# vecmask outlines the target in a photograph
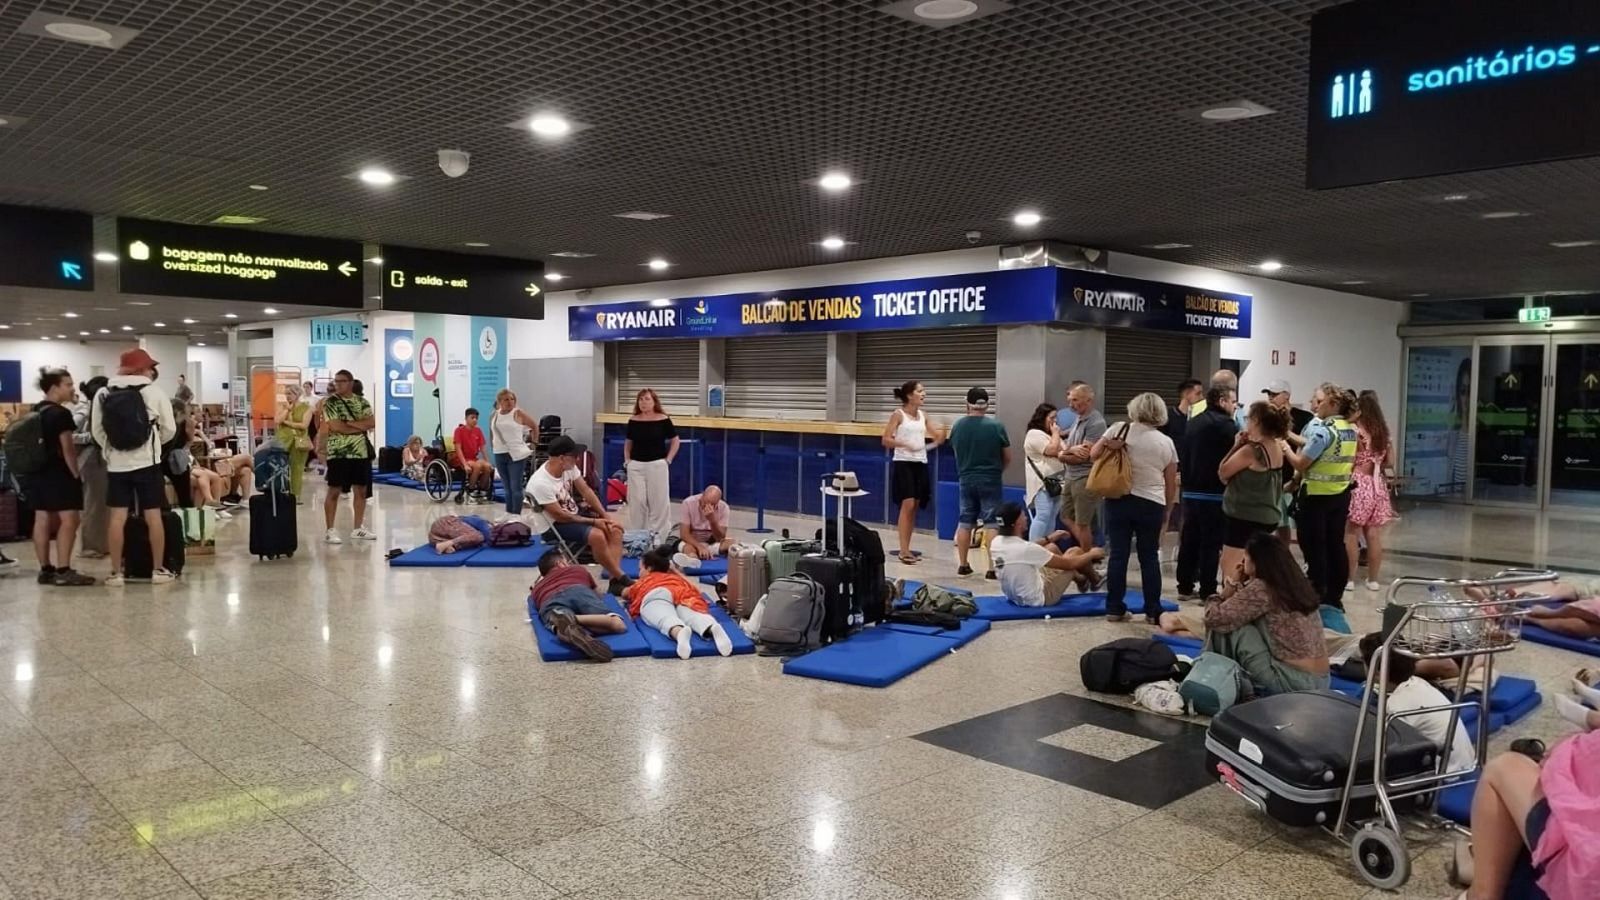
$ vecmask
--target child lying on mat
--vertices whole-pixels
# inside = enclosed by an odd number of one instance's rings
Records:
[[[445,555],[484,544],[489,538],[491,526],[489,522],[478,516],[462,516],[446,515],[437,520],[429,527],[429,541],[437,553]]]
[[[631,614],[676,642],[678,656],[686,661],[692,654],[691,636],[695,634],[711,639],[721,656],[730,656],[733,649],[731,641],[723,628],[709,613],[709,604],[697,587],[673,567],[673,556],[666,547],[656,547],[641,556],[641,577],[622,592]]]
[[[1451,702],[1441,691],[1419,674],[1419,660],[1391,650],[1389,656],[1387,691],[1389,713],[1443,707]],[[1457,718],[1454,735],[1448,743],[1449,771],[1467,771],[1475,768],[1477,763],[1475,744],[1465,725]],[[1415,728],[1441,748],[1445,747],[1451,716],[1448,710],[1408,716],[1403,720]],[[1375,656],[1382,646],[1384,638],[1382,632],[1372,632],[1360,638],[1360,653],[1369,668],[1381,664]]]
[[[990,542],[988,549],[1004,595],[1012,604],[1031,607],[1053,606],[1060,603],[1068,587],[1076,584],[1079,590],[1096,589],[1101,579],[1093,569],[1093,564],[1104,557],[1104,550],[1097,548],[1086,551],[1076,547],[1059,552],[1050,536],[1037,543],[1028,541],[1029,519],[1021,504],[1006,501],[997,510],[1000,534]]]
[[[588,569],[570,560],[559,550],[551,550],[541,557],[538,564],[541,577],[531,588],[531,595],[542,622],[559,640],[572,646],[591,659],[604,662],[614,658],[611,648],[594,637],[594,633],[617,634],[627,631],[627,623],[610,609]]]

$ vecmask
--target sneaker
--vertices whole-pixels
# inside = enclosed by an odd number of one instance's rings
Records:
[[[70,568],[57,568],[53,584],[60,587],[71,587],[92,586],[97,583],[95,578],[75,571]]]
[[[325,534],[324,543],[334,545],[342,544],[343,540],[336,529],[328,529]]]
[[[673,555],[672,561],[677,567],[686,571],[699,568],[701,564],[699,557],[688,553],[679,552]]]
[[[125,576],[121,573],[113,573],[104,580],[104,585],[110,587],[121,587],[125,585]]]
[[[53,566],[46,565],[41,568],[36,579],[37,583],[41,585],[49,585],[53,584],[56,570]]]
[[[152,572],[149,582],[153,585],[165,584],[173,582],[177,578],[176,574],[168,570],[162,569],[157,569]]]
[[[0,570],[9,570],[17,568],[20,564],[18,561],[7,556],[2,552],[0,552]]]
[[[625,576],[610,579],[608,586],[608,591],[611,595],[620,597],[625,589],[634,583],[632,579]]]
[[[973,575],[973,569],[968,565],[961,565],[957,570],[957,575],[963,577]]]
[[[1102,588],[1106,580],[1105,574],[1102,568],[1092,566],[1086,574],[1091,592],[1098,592]]]
[[[590,659],[602,662],[609,662],[614,656],[612,649],[592,635],[588,630],[577,623],[575,619],[569,616],[564,616],[557,622],[554,632],[559,640],[574,647]]]
[[[351,538],[355,540],[364,541],[377,541],[377,535],[364,527],[360,527],[351,532]]]
[[[218,521],[224,521],[231,520],[234,514],[225,509],[219,509],[215,511],[215,516]]]
[[[1348,581],[1345,587],[1345,592],[1353,592],[1355,589],[1355,583],[1352,581]]]
[[[1382,590],[1384,586],[1376,580],[1368,580],[1366,583],[1367,590],[1374,592]]]

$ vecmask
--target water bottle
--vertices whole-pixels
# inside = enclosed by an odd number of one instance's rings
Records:
[[[1455,640],[1464,644],[1475,643],[1486,620],[1470,618],[1476,612],[1474,608],[1459,601],[1443,585],[1428,585],[1429,603],[1437,604],[1434,615],[1441,619],[1449,622],[1450,634]]]

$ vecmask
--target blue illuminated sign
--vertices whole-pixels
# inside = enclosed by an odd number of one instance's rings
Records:
[[[1372,74],[1370,69],[1361,70],[1359,78],[1354,71],[1336,75],[1333,82],[1330,117],[1335,118],[1364,115],[1371,112],[1373,103]]]
[[[1415,72],[1407,77],[1407,90],[1414,93],[1454,86],[1488,82],[1533,74],[1553,69],[1572,66],[1580,61],[1579,46],[1570,43],[1555,47],[1536,48],[1531,45],[1508,56],[1503,48],[1491,56],[1470,56],[1458,64]],[[1584,55],[1600,54],[1600,43],[1585,48]]]
[[[60,264],[61,273],[63,278],[73,281],[83,281],[82,267],[80,263],[63,260]]]
[[[329,345],[362,345],[365,341],[365,330],[363,324],[358,320],[332,319],[311,319],[310,343]]]

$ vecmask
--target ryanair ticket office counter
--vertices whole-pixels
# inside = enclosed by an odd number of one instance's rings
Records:
[[[820,482],[827,472],[853,470],[871,496],[854,504],[855,516],[869,522],[893,522],[887,490],[889,455],[880,443],[881,430],[897,403],[892,390],[910,379],[925,384],[927,414],[945,426],[964,413],[964,394],[975,384],[990,390],[993,409],[1018,449],[1006,477],[1019,499],[1024,470],[1020,447],[1027,419],[1038,402],[1063,403],[1068,384],[1079,379],[1094,385],[1108,420],[1121,416],[1131,396],[1151,389],[1170,399],[1176,384],[1189,377],[1205,378],[1219,365],[1219,338],[1250,336],[1251,297],[1073,269],[1042,267],[783,291],[571,307],[570,339],[596,342],[595,401],[605,472],[622,468],[623,428],[638,390],[653,388],[686,442],[671,469],[671,495],[679,499],[710,483],[721,484],[731,505],[820,516]],[[947,448],[932,453],[935,504],[919,518],[919,527],[953,531],[955,463]]]

